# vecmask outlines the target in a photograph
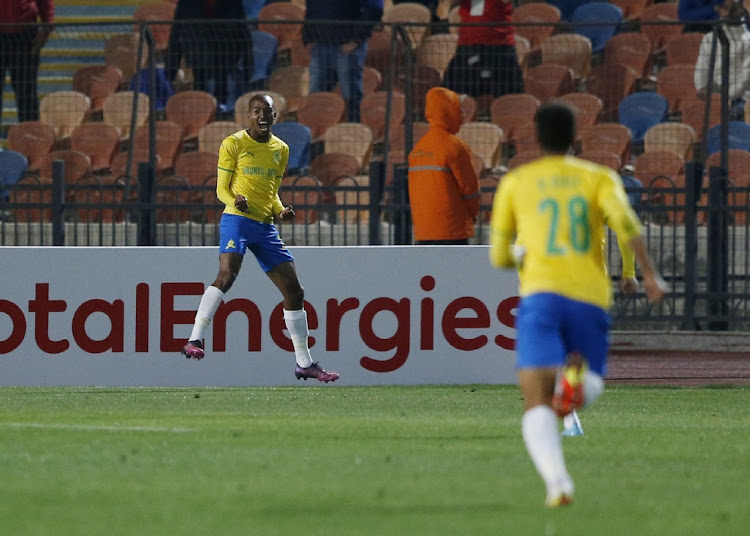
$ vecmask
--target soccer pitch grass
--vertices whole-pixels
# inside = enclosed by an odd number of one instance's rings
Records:
[[[307,387],[207,389],[101,388],[0,388],[0,534],[17,535],[391,535],[688,535],[749,535],[748,488],[750,484],[750,388],[660,388],[608,387],[597,405],[581,414],[585,436],[563,438],[569,469],[577,485],[575,504],[558,510],[543,509],[544,488],[526,453],[520,433],[521,400],[516,386],[473,386]]]

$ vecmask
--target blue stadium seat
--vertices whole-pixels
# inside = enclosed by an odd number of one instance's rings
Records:
[[[570,18],[573,32],[584,36],[590,39],[592,44],[592,52],[595,53],[604,51],[606,43],[618,29],[623,19],[623,13],[621,8],[607,2],[591,2],[580,5],[575,10]],[[594,24],[596,23],[612,23],[610,24]]]
[[[276,62],[278,43],[278,39],[273,34],[263,31],[255,30],[251,32],[252,36],[253,52],[253,74],[251,80],[251,84],[260,81],[264,81],[269,78],[274,68]]]
[[[290,149],[289,160],[287,167],[287,174],[303,173],[310,164],[310,159],[312,136],[312,132],[309,127],[293,121],[285,121],[273,125],[271,129],[273,134],[277,136],[287,143]]]
[[[666,98],[655,92],[645,91],[631,94],[622,99],[618,107],[619,122],[631,130],[632,142],[642,142],[645,134],[651,126],[664,122],[668,119],[669,104]]]
[[[590,2],[593,0],[552,0],[545,2],[556,7],[560,10],[562,20],[569,20],[577,8],[582,5]]]
[[[246,17],[253,20],[258,18],[258,14],[260,10],[267,2],[266,0],[243,0],[243,5],[246,13]]]
[[[731,121],[728,123],[729,133],[729,149],[737,149],[750,151],[750,124],[739,121]],[[721,125],[716,125],[707,131],[707,150],[709,155],[721,150],[720,140],[721,130]]]
[[[28,165],[28,159],[22,154],[12,150],[4,150],[0,152],[0,186],[4,187],[10,185],[16,184],[20,178],[24,175]],[[7,201],[9,198],[9,192],[3,188],[0,193],[0,197]]]

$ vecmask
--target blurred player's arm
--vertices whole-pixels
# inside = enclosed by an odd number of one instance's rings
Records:
[[[632,294],[636,292],[638,288],[638,283],[636,279],[635,260],[635,254],[629,244],[625,242],[618,236],[617,239],[622,261],[622,269],[620,281],[618,283],[620,291],[625,294]]]
[[[515,221],[511,205],[511,181],[504,180],[500,185],[494,198],[492,212],[490,228],[490,243],[489,256],[491,264],[497,268],[506,269],[515,267],[514,257],[511,251],[511,247],[516,235]]]

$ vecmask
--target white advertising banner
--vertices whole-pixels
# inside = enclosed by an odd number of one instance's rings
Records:
[[[0,247],[0,268],[3,280],[0,296],[0,385],[141,386],[274,386],[295,384],[293,350],[284,325],[280,294],[249,253],[242,270],[205,335],[206,358],[198,362],[185,359],[179,351],[189,335],[200,297],[219,271],[217,247],[135,248],[48,248]],[[515,309],[518,303],[515,272],[494,270],[489,264],[487,246],[437,246],[353,247],[291,247],[305,292],[312,354],[324,367],[341,373],[340,385],[478,383],[515,383],[514,365]]]

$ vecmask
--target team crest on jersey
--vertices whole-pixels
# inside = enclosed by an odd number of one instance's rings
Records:
[[[227,244],[226,247],[226,249],[236,249],[236,246],[235,241],[230,239]]]
[[[276,165],[280,165],[281,157],[280,152],[278,151],[274,151],[272,158],[272,160]]]

